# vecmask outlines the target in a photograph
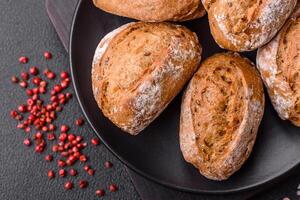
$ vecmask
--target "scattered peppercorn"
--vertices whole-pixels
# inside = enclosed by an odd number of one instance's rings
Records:
[[[95,170],[91,169],[90,168],[87,172],[90,176],[94,176],[95,172]]]
[[[69,129],[70,128],[66,125],[62,125],[60,129],[60,130],[62,133],[66,133]]]
[[[83,169],[86,171],[87,171],[91,168],[90,167],[89,165],[85,165]]]
[[[81,155],[79,158],[80,161],[82,162],[86,162],[87,161],[87,157],[85,155]]]
[[[49,170],[47,174],[49,179],[53,179],[55,176],[55,174],[53,170]]]
[[[44,58],[48,60],[52,58],[52,54],[50,52],[46,51],[45,53],[44,51]]]
[[[30,74],[35,76],[36,75],[40,72],[39,71],[37,67],[34,66],[30,68],[29,71]]]
[[[28,138],[26,138],[23,142],[25,146],[31,146],[31,140]]]
[[[45,158],[46,161],[51,162],[53,159],[53,155],[49,154],[50,155],[46,155]]]
[[[97,138],[92,138],[91,140],[91,144],[95,146],[99,145],[100,144],[100,140]]]
[[[46,149],[47,143],[56,139],[55,131],[57,127],[53,124],[57,117],[57,112],[61,112],[63,110],[63,106],[72,98],[72,93],[63,91],[70,85],[71,80],[68,72],[64,71],[59,74],[60,78],[60,82],[49,88],[49,84],[48,80],[52,80],[56,78],[56,73],[48,69],[44,70],[43,73],[47,79],[42,79],[38,75],[40,71],[35,65],[29,68],[28,72],[22,72],[20,76],[21,80],[15,76],[11,76],[11,83],[18,83],[23,88],[27,88],[25,92],[28,98],[25,103],[18,106],[16,110],[11,110],[10,115],[12,118],[18,120],[17,128],[22,129],[26,134],[33,130],[37,132],[32,135],[33,142],[28,138],[24,139],[23,144],[30,147],[33,143],[35,152],[41,153]],[[71,168],[67,171],[61,168],[68,166],[73,166],[77,161],[84,162],[88,161],[87,155],[83,154],[82,151],[87,145],[82,136],[73,134],[68,132],[70,128],[68,125],[64,124],[60,126],[60,134],[57,143],[50,146],[51,151],[58,154],[57,164],[60,168],[57,173],[58,173],[60,177],[64,177],[68,174],[72,176],[78,175],[78,171],[74,168]],[[95,173],[95,169],[92,169],[90,165],[86,165],[82,168],[92,177]],[[80,189],[87,187],[88,182],[84,180],[79,180],[78,184]],[[81,126],[85,123],[83,118],[79,118],[75,120],[75,126]],[[67,181],[63,186],[68,190],[74,187],[73,182]],[[49,162],[53,161],[54,157],[52,153],[44,156],[44,159]],[[49,170],[47,174],[49,179],[53,179],[55,177],[55,173],[53,170]],[[24,56],[19,58],[20,63],[26,64],[30,60]],[[97,138],[93,138],[90,142],[94,145],[99,145],[101,141]],[[41,96],[46,93],[50,93],[49,101],[42,100]],[[45,52],[43,56],[47,59],[51,59],[53,55],[49,52]],[[105,190],[100,189],[95,192],[99,196],[104,196]],[[107,168],[113,167],[111,163],[107,161],[104,165]],[[113,187],[112,191],[116,191],[117,188],[114,184]]]
[[[46,74],[46,77],[49,79],[55,79],[56,75],[54,72],[50,71]]]
[[[66,165],[65,161],[61,160],[58,160],[58,167],[65,167]]]
[[[11,82],[14,83],[18,83],[19,82],[19,78],[15,77],[17,76],[12,76],[11,78]]]
[[[27,81],[29,78],[29,74],[25,72],[22,72],[21,75],[22,79]]]
[[[71,181],[67,181],[64,185],[64,187],[66,190],[70,190],[73,189],[73,183]]]
[[[61,177],[65,177],[66,175],[66,171],[64,169],[60,169],[59,172],[59,176]]]
[[[76,171],[78,170],[76,170],[72,168],[72,169],[69,170],[69,174],[72,176],[76,176],[78,172]]]
[[[28,63],[29,60],[28,57],[24,56],[22,56],[19,58],[19,62],[22,64],[24,64]]]
[[[66,72],[61,72],[60,75],[61,79],[65,79],[69,77],[69,74]]]
[[[104,196],[105,195],[105,191],[103,189],[100,189],[96,190],[95,194],[100,197]]]
[[[104,163],[105,168],[109,168],[113,167],[113,164],[111,162],[107,161]]]
[[[27,82],[22,80],[22,81],[19,82],[19,85],[23,88],[27,88],[28,87],[28,83]]]
[[[47,139],[50,141],[55,140],[55,138],[56,138],[54,133],[48,133],[47,135]],[[49,130],[50,130],[50,129],[49,128]]]
[[[109,189],[111,192],[115,192],[119,189],[118,188],[115,184],[111,184],[109,187]]]
[[[88,186],[88,182],[84,180],[79,180],[79,187],[82,189],[87,187]]]
[[[76,118],[75,124],[78,126],[82,126],[84,123],[84,119],[82,118],[78,118],[77,120]]]

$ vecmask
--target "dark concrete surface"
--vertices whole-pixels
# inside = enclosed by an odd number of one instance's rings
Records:
[[[123,165],[113,157],[111,153],[102,145],[95,148],[89,146],[85,151],[91,158],[93,165],[97,170],[94,178],[83,176],[91,182],[87,189],[83,190],[64,191],[63,184],[67,179],[57,178],[52,181],[48,181],[47,172],[50,168],[57,169],[55,162],[50,163],[46,163],[43,158],[46,153],[41,156],[36,154],[33,147],[29,148],[24,147],[23,142],[25,136],[24,132],[16,129],[17,122],[12,120],[9,115],[9,111],[26,100],[25,94],[21,88],[16,85],[11,84],[10,79],[11,75],[19,75],[22,70],[27,70],[32,65],[37,65],[40,69],[48,67],[56,72],[69,69],[68,55],[62,45],[47,15],[44,0],[0,0],[0,114],[0,200],[50,200],[99,199],[94,193],[97,187],[106,189],[110,183],[115,182],[119,187],[119,191],[113,194],[108,192],[106,196],[100,199],[117,199],[135,200],[140,199]],[[82,116],[80,108],[75,97],[65,107],[64,111],[59,114],[57,121],[73,125],[76,118]],[[74,125],[72,131],[83,134],[88,142],[94,135],[92,131],[86,122],[83,128],[77,129]],[[27,55],[30,59],[29,63],[25,65],[18,64],[18,59],[20,55]],[[43,52],[47,50],[53,53],[53,59],[49,61],[43,60]],[[103,168],[103,161],[108,160],[113,161],[114,167],[108,170]],[[79,170],[83,165],[76,165]],[[73,91],[72,86],[68,90]],[[46,152],[51,152],[48,148]],[[79,180],[78,176],[75,180]]]

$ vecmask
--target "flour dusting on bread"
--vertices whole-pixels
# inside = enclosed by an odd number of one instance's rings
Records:
[[[266,86],[270,88],[269,93],[271,92],[270,96],[272,101],[275,105],[275,109],[278,111],[279,115],[282,119],[289,119],[289,111],[293,104],[291,96],[292,95],[289,84],[283,79],[278,77],[282,72],[278,69],[277,60],[276,62],[277,56],[277,51],[279,44],[280,36],[279,34],[276,38],[264,47],[258,50],[257,57],[257,66],[260,71],[262,75],[262,79],[263,79]]]
[[[281,20],[283,19],[287,19],[293,10],[293,9],[296,5],[297,1],[293,0],[272,0],[274,1],[270,1],[269,5],[263,8],[258,18],[252,26],[255,28],[257,28],[261,27],[261,34],[257,35],[253,35],[251,39],[252,43],[250,46],[254,46],[257,47],[261,46],[265,44],[275,36],[277,32],[276,30],[279,30],[282,26],[283,25],[285,20]]]
[[[219,45],[231,50],[240,51],[248,51],[253,50],[265,44],[273,38],[280,29],[293,10],[298,0],[258,0],[254,1],[246,0],[241,1],[235,0],[225,1],[227,0],[222,0],[206,1],[202,0],[208,11],[211,30],[216,41]]]
[[[125,29],[133,23],[128,23],[116,29],[109,33],[101,40],[96,49],[95,52],[93,59],[92,66],[96,66],[100,64],[101,60],[109,45],[112,39],[119,33],[123,30]],[[96,74],[94,70],[95,70],[95,67],[92,67],[92,72],[91,70],[92,76],[95,76],[95,79],[99,81],[100,81],[100,74]],[[100,93],[100,88],[93,84],[93,91],[95,95],[98,95],[99,91]]]
[[[151,72],[149,79],[152,81],[146,81],[139,86],[137,90],[137,94],[133,102],[133,107],[136,113],[132,121],[131,127],[135,127],[135,130],[130,132],[139,132],[151,122],[154,114],[155,117],[159,115],[164,109],[161,109],[161,107],[165,108],[168,104],[162,104],[162,90],[167,90],[161,88],[163,80],[169,77],[174,81],[176,81],[181,78],[184,71],[184,67],[183,63],[189,60],[195,59],[196,56],[200,57],[199,53],[194,51],[195,44],[193,41],[189,41],[193,48],[189,49],[185,49],[182,45],[181,39],[172,36],[170,45],[168,49],[168,57],[165,63],[162,64],[161,68],[157,68]],[[130,127],[126,127],[127,131],[130,131]]]
[[[275,38],[268,44],[258,50],[257,57],[257,66],[268,90],[269,95],[274,106],[280,117],[284,120],[290,120],[295,126],[300,126],[300,108],[299,104],[300,94],[299,84],[300,62],[299,36],[300,24],[300,4],[299,2],[293,13]]]
[[[92,72],[93,89],[94,95],[99,106],[105,116],[124,131],[134,135],[138,134],[146,127],[161,113],[180,90],[198,67],[201,57],[201,49],[196,35],[184,27],[167,23],[150,23],[136,22],[121,27],[109,34],[100,42],[95,53]]]
[[[134,23],[128,23],[114,30],[106,35],[100,42],[97,47],[94,55],[93,64],[95,64],[99,62],[99,59],[100,61],[102,57],[108,47],[111,40],[119,33]]]

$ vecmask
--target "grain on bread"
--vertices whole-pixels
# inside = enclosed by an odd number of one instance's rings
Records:
[[[201,48],[196,35],[185,27],[168,23],[152,23],[138,22],[125,25],[112,32],[102,39],[96,50],[93,62],[92,73],[92,83],[94,96],[103,114],[124,131],[134,135],[138,134],[156,118],[179,92],[197,69],[201,58]]]
[[[194,19],[201,17],[206,13],[200,0],[146,0],[111,0],[107,1],[103,0],[93,0],[95,6],[107,12],[118,15],[127,17],[132,18],[143,21],[155,22],[170,21],[184,21]]]
[[[285,120],[290,120],[295,125],[300,127],[300,11],[299,7],[300,3],[299,2],[295,11],[275,38],[268,44],[258,50],[257,59],[257,66],[260,72],[266,86],[273,105],[281,118]]]
[[[201,174],[210,179],[215,180],[224,180],[229,178],[233,173],[237,171],[248,158],[256,139],[257,131],[263,115],[264,109],[264,99],[263,86],[258,73],[251,62],[235,53],[221,53],[208,58],[201,64],[199,69],[192,78],[184,95],[181,109],[180,126],[180,147],[185,160],[198,168]]]
[[[280,29],[293,10],[298,0],[232,0],[228,1],[222,0],[202,0],[204,6],[207,10],[211,32],[217,43],[223,48],[235,51],[252,51],[265,44],[273,38]]]

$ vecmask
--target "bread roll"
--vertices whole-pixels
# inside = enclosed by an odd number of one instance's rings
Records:
[[[196,35],[182,26],[165,23],[149,23],[139,22],[127,24],[110,33],[102,39],[96,50],[93,62],[92,71],[92,83],[94,96],[100,108],[105,116],[111,120],[114,124],[132,135],[136,135],[152,122],[166,107],[170,102],[180,91],[196,70],[200,62],[201,48]]]
[[[264,112],[264,99],[263,86],[261,81],[259,75],[250,61],[240,56],[236,53],[221,53],[213,56],[204,61],[190,82],[184,96],[181,109],[180,128],[180,146],[185,160],[199,169],[200,173],[209,179],[216,180],[224,180],[228,178],[242,166],[249,156],[256,138],[258,128]]]
[[[207,10],[211,32],[217,43],[223,48],[235,51],[252,51],[265,44],[273,38],[280,29],[293,10],[298,0],[202,0],[204,6]]]
[[[257,56],[257,65],[265,84],[272,102],[280,117],[285,120],[290,120],[295,125],[300,127],[300,10],[298,6],[291,18],[286,23],[282,29],[274,39],[267,45],[259,49]]]
[[[107,12],[118,15],[126,17],[132,18],[143,21],[159,22],[166,21],[184,21],[201,17],[206,13],[202,5],[201,0],[93,0],[94,4],[99,8]]]

